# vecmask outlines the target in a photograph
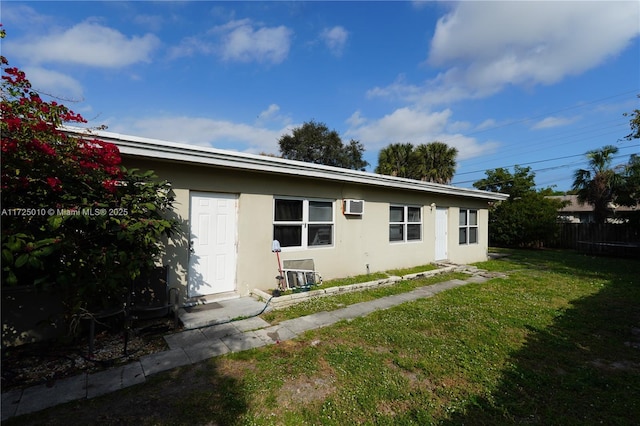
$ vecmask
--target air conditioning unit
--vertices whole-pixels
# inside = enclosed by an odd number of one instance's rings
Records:
[[[348,199],[343,200],[343,213],[346,215],[356,215],[360,216],[363,215],[364,207],[364,200]]]

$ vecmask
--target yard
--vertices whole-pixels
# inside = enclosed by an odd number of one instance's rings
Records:
[[[566,251],[507,251],[510,256],[475,265],[485,269],[508,273],[508,278],[464,286],[424,299],[306,334],[300,339],[217,358],[197,365],[158,374],[145,384],[89,401],[74,402],[20,418],[10,419],[6,424],[183,424],[246,425],[446,424],[635,424],[640,415],[640,260],[589,257]],[[297,308],[306,314],[353,302],[354,297],[374,297],[410,286],[427,285],[418,280],[356,296],[347,295],[310,302],[269,320],[294,316]]]

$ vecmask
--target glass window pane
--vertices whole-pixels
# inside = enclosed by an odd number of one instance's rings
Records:
[[[331,202],[309,201],[309,221],[314,222],[330,222],[333,220],[333,216],[332,209],[333,203]]]
[[[477,238],[477,234],[478,230],[477,227],[471,227],[473,228],[469,228],[469,242],[470,244],[474,244],[478,242]]]
[[[408,217],[407,221],[410,222],[420,222],[421,220],[420,215],[421,209],[418,207],[408,207]]]
[[[332,243],[332,225],[308,225],[308,246],[331,245]]]
[[[410,224],[408,225],[407,226],[407,240],[420,240],[421,238],[421,225],[414,225]]]
[[[404,241],[404,226],[402,225],[390,225],[389,230],[389,241]]]
[[[467,210],[461,209],[459,213],[459,226],[463,226],[467,225]]]
[[[403,222],[404,220],[404,207],[400,207],[392,206],[390,208],[390,222]]]
[[[459,244],[466,244],[467,242],[467,228],[459,228]]]
[[[469,210],[469,225],[472,226],[476,226],[478,225],[477,218],[478,214],[477,210]]]
[[[275,199],[275,210],[274,215],[275,221],[302,221],[302,200]]]
[[[297,247],[301,246],[302,226],[296,225],[274,225],[274,239],[279,241],[281,247]]]

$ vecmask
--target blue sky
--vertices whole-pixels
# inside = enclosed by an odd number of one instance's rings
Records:
[[[616,162],[625,163],[631,153],[640,153],[640,141],[620,141],[629,131],[629,119],[621,115],[640,107],[640,1],[534,2],[204,2],[111,2],[3,1],[0,12],[8,36],[2,43],[2,51],[12,65],[24,69],[35,88],[65,100],[65,104],[88,119],[91,126],[108,125],[108,131],[254,153],[278,153],[278,138],[308,120],[316,120],[339,132],[344,142],[355,139],[365,144],[365,158],[374,169],[380,149],[394,142],[426,143],[439,140],[459,149],[457,173],[452,183],[466,187],[484,176],[484,170],[521,164],[533,167],[538,185],[570,189],[572,171],[585,166],[584,153],[611,143],[621,148]]]

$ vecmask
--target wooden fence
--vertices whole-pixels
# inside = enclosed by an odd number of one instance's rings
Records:
[[[630,247],[634,248],[634,253],[640,246],[640,229],[635,226],[627,224],[561,223],[559,225],[557,237],[552,241],[548,242],[549,246],[557,248],[576,249],[583,251],[618,251],[616,247],[625,251]]]

